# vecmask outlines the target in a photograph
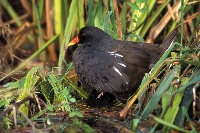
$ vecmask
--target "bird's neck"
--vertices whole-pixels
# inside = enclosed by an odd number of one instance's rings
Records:
[[[95,47],[102,50],[107,50],[112,48],[115,44],[115,40],[114,39],[109,37],[110,38],[104,38],[100,40],[97,41],[102,43],[96,43],[96,46]]]

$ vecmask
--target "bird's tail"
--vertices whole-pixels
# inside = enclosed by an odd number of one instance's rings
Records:
[[[173,31],[165,38],[160,46],[163,51],[163,52],[167,50],[170,46],[171,45],[172,45],[176,36],[176,31]]]
[[[172,45],[176,36],[176,32],[174,31],[172,32],[166,37],[162,43],[163,44],[158,45],[160,44],[148,45],[150,44],[142,45],[144,50],[149,54],[151,58],[150,63],[150,68],[149,66],[150,70],[157,62],[164,53],[170,46],[171,45]]]

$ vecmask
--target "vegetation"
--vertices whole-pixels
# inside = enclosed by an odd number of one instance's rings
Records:
[[[27,0],[16,1],[10,0],[0,0],[0,10],[1,14],[0,21],[0,49],[1,53],[0,66],[0,127],[0,131],[21,131],[44,132],[50,131],[55,132],[131,132],[139,131],[148,132],[172,132],[175,130],[179,132],[199,132],[200,107],[199,94],[200,70],[199,54],[200,34],[200,5],[199,1],[195,1],[183,0],[179,1],[133,0],[126,0],[122,1],[118,0],[56,0],[52,1],[48,0],[32,0],[31,2]],[[85,105],[84,100],[87,96],[87,92],[78,85],[78,81],[71,62],[71,57],[75,47],[67,48],[67,45],[73,37],[77,34],[78,30],[87,25],[100,27],[114,38],[119,39],[152,43],[161,43],[164,38],[173,30],[177,30],[177,38],[175,42],[165,53],[151,71],[151,72],[145,75],[137,93],[130,98],[126,105],[118,103],[108,108],[92,108]]]

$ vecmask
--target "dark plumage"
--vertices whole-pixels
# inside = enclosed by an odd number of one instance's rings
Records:
[[[80,81],[84,88],[90,91],[96,89],[95,95],[91,94],[88,99],[97,99],[102,97],[96,94],[97,93],[104,92],[110,93],[120,100],[125,102],[131,94],[132,95],[138,88],[145,73],[148,73],[155,64],[173,41],[175,37],[175,32],[173,32],[165,39],[161,45],[155,44],[144,44],[137,42],[123,41],[114,39],[109,35],[99,28],[88,26],[81,29],[78,35],[69,45],[76,44],[82,44],[75,51],[73,55],[73,60],[74,66]]]

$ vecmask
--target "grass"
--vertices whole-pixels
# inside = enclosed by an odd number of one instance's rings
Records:
[[[137,93],[130,100],[127,105],[118,106],[121,111],[114,107],[113,113],[117,110],[120,116],[124,117],[125,121],[131,121],[127,117],[131,117],[132,126],[126,123],[121,124],[120,121],[115,121],[104,119],[105,126],[117,124],[121,125],[131,132],[140,130],[140,123],[148,119],[154,122],[150,127],[146,125],[141,125],[146,129],[151,129],[151,132],[171,132],[175,130],[182,132],[199,132],[197,127],[199,118],[199,83],[200,79],[199,74],[199,48],[200,28],[199,1],[166,1],[162,3],[155,1],[137,0],[136,2],[132,1],[118,1],[114,0],[106,1],[96,0],[98,1],[88,0],[87,2],[75,0],[71,1],[62,1],[57,0],[53,3],[44,1],[32,1],[32,3],[20,4],[14,5],[8,1],[2,0],[0,3],[4,10],[3,18],[5,18],[6,22],[1,22],[1,33],[2,43],[1,62],[0,71],[2,74],[0,77],[1,86],[0,93],[0,107],[3,109],[0,114],[0,122],[2,126],[0,130],[16,129],[29,124],[34,132],[43,132],[43,129],[48,127],[55,131],[76,131],[81,130],[85,132],[97,132],[98,128],[85,120],[91,118],[87,116],[88,108],[83,108],[81,101],[87,97],[87,93],[81,88],[77,86],[77,79],[73,69],[73,65],[70,62],[71,52],[74,48],[66,48],[69,41],[77,34],[79,29],[87,25],[99,27],[116,39],[122,39],[134,41],[143,41],[151,43],[163,40],[165,36],[173,30],[177,30],[177,36],[176,43],[168,50],[154,67],[149,74],[146,74]],[[66,121],[62,123],[57,127],[53,127],[54,119],[59,119],[58,114],[62,116]],[[44,126],[40,128],[34,125],[33,122],[42,122]],[[24,15],[26,12],[26,7],[31,8],[32,14]],[[129,108],[133,109],[132,113],[127,116]],[[186,123],[189,128],[183,127]],[[23,5],[20,9],[15,7]],[[29,51],[27,54],[23,51]],[[139,99],[138,103],[134,102]],[[99,118],[97,121],[102,122]],[[156,84],[157,87],[152,86]],[[19,13],[20,11],[24,14]]]

